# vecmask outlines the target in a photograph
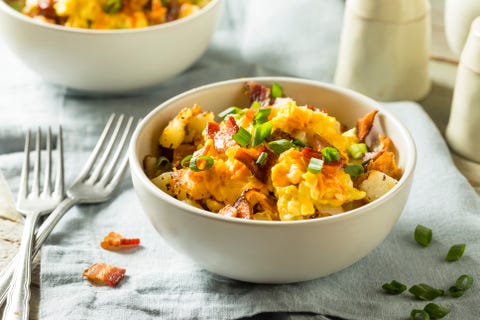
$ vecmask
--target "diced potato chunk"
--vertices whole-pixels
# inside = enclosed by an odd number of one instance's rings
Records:
[[[380,171],[373,170],[368,172],[368,177],[361,183],[359,188],[366,193],[366,200],[369,202],[373,201],[384,195],[396,185],[398,181],[395,179]]]

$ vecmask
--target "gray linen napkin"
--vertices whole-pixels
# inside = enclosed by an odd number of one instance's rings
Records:
[[[40,319],[232,319],[250,316],[264,312],[309,313],[339,316],[348,319],[406,319],[411,308],[422,308],[426,303],[415,299],[407,293],[400,296],[388,296],[381,291],[381,284],[396,279],[410,286],[422,282],[447,290],[461,274],[472,274],[476,280],[480,279],[480,241],[477,234],[480,229],[480,200],[453,164],[446,145],[433,123],[416,103],[400,102],[386,105],[410,129],[418,148],[418,162],[411,194],[406,209],[392,232],[383,243],[367,256],[350,267],[332,275],[308,282],[283,285],[259,285],[240,282],[220,277],[203,270],[193,262],[172,250],[153,229],[142,212],[128,178],[114,200],[100,205],[86,205],[73,208],[52,233],[42,251],[42,265]],[[126,277],[117,288],[97,287],[82,279],[82,271],[94,262],[104,262],[127,268]],[[479,287],[477,283],[464,296],[458,299],[443,297],[434,301],[451,309],[451,319],[477,319],[480,312]],[[126,253],[115,253],[101,249],[99,244],[103,237],[112,230],[128,236],[142,238],[142,248]],[[418,223],[433,228],[434,237],[430,246],[424,249],[413,241],[413,230]],[[458,243],[467,243],[467,248],[463,258],[458,262],[446,263],[444,258],[450,246]],[[12,165],[2,168],[13,178],[20,154],[12,154],[8,162]],[[67,155],[70,161],[76,159],[77,167],[86,156],[85,152]],[[69,171],[75,171],[75,167],[70,166]]]

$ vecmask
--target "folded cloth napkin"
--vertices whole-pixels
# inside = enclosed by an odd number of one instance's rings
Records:
[[[230,280],[205,271],[193,262],[171,249],[154,230],[141,210],[128,177],[124,182],[114,200],[98,205],[85,205],[73,208],[54,230],[42,250],[40,319],[235,319],[265,313],[272,315],[293,313],[301,317],[307,314],[333,315],[347,319],[406,319],[413,308],[420,309],[427,303],[414,299],[408,292],[396,297],[382,293],[381,285],[395,279],[409,286],[422,282],[447,290],[461,274],[472,274],[477,282],[480,277],[480,241],[477,234],[480,229],[480,202],[478,196],[452,163],[447,146],[435,126],[419,105],[409,102],[400,102],[386,105],[411,131],[418,148],[418,164],[410,197],[406,209],[392,232],[383,243],[367,256],[350,267],[329,276],[308,282],[280,285],[259,285]],[[95,262],[104,262],[126,268],[126,277],[117,288],[95,287],[81,277],[83,270]],[[434,301],[449,308],[453,319],[476,319],[480,313],[479,287],[477,283],[461,298],[442,297]],[[121,253],[100,249],[100,242],[109,231],[115,231],[129,237],[141,237],[142,245],[137,250]],[[433,241],[428,248],[420,247],[413,239],[413,231],[418,223],[433,229]],[[450,246],[458,243],[467,243],[467,248],[461,260],[451,263],[445,262],[444,258]],[[76,171],[87,154],[81,152],[67,155],[67,162],[77,159],[68,171]],[[11,172],[16,168],[12,160]]]

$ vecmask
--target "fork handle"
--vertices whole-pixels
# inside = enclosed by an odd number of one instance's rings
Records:
[[[38,253],[42,245],[55,226],[69,209],[76,204],[80,202],[80,200],[67,197],[57,207],[45,220],[37,230],[32,251],[32,257],[35,257]],[[12,276],[18,264],[19,254],[17,254],[10,262],[0,275],[0,306],[2,305],[6,298],[11,282]]]
[[[26,216],[19,253],[18,252],[17,264],[10,287],[7,299],[7,302],[2,319],[7,320],[29,320],[29,314],[30,288],[31,277],[32,251],[35,227],[40,216],[40,212],[34,212]]]

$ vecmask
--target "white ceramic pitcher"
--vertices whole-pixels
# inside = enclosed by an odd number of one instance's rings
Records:
[[[446,40],[453,53],[458,57],[461,53],[468,36],[471,24],[476,17],[480,15],[480,0],[445,0],[444,20]]]
[[[468,38],[461,55],[457,75],[449,121],[446,131],[446,138],[451,148],[460,155],[466,158],[480,163],[480,16],[472,23]]]
[[[335,77],[336,84],[353,89],[379,100],[385,101],[400,100],[418,100],[424,97],[429,91],[431,86],[428,71],[430,44],[430,5],[428,0],[347,0],[346,6],[337,67]]]

